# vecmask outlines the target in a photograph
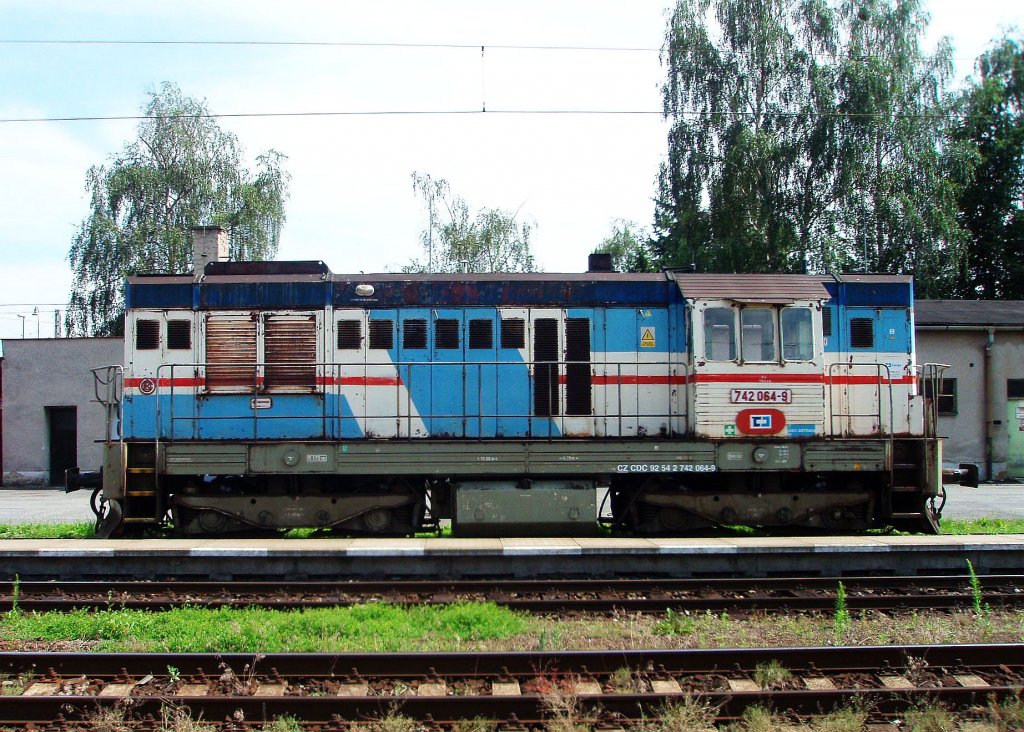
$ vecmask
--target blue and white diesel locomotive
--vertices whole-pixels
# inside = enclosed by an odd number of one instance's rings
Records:
[[[889,523],[937,531],[935,499],[942,495],[941,444],[930,394],[942,367],[915,363],[912,279],[905,276],[720,275],[666,272],[658,274],[334,274],[321,262],[212,262],[197,276],[157,275],[128,278],[124,365],[97,370],[98,392],[110,415],[98,509],[103,537],[170,523],[182,536],[311,527],[357,535],[401,535],[450,518],[455,535],[577,535],[595,532],[600,519],[620,531],[676,534],[715,524],[815,527],[840,532]]]

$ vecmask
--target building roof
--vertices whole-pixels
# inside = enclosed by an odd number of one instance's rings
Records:
[[[917,300],[915,304],[915,326],[987,326],[1024,327],[1024,300]]]

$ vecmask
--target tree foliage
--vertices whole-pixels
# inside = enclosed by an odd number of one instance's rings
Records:
[[[448,181],[413,171],[412,178],[414,191],[422,196],[428,212],[427,228],[421,233],[421,241],[426,257],[425,261],[415,260],[401,269],[406,272],[469,272],[474,273],[497,272],[529,272],[538,270],[530,247],[531,224],[518,222],[515,213],[485,207],[473,213],[464,198],[452,193]]]
[[[655,251],[663,265],[695,264],[702,271],[822,271],[852,269],[925,272],[929,281],[948,283],[961,235],[954,214],[955,189],[942,150],[943,90],[951,70],[950,49],[945,41],[934,54],[924,54],[920,41],[928,22],[919,0],[844,0],[837,5],[824,0],[679,0],[669,21],[663,55],[669,73],[663,88],[664,115],[671,121],[667,159],[659,174]]]
[[[1024,48],[1021,40],[1005,36],[977,60],[978,79],[973,81],[959,98],[957,122],[951,133],[952,144],[962,146],[973,162],[972,176],[958,193],[959,221],[969,234],[968,254],[958,294],[968,298],[1024,298],[1024,263],[1019,255],[1024,239]]]
[[[595,253],[611,254],[613,269],[618,272],[650,272],[657,271],[654,254],[651,250],[646,232],[634,222],[623,219],[617,219],[612,221],[612,231],[595,250]]]
[[[67,332],[82,335],[111,335],[123,332],[123,279],[139,272],[187,273],[192,270],[192,226],[219,225],[228,232],[231,259],[267,259],[275,257],[284,220],[289,176],[283,166],[285,156],[273,149],[258,156],[254,174],[243,166],[243,149],[234,135],[219,128],[204,102],[184,95],[177,86],[167,82],[150,94],[136,138],[106,164],[90,167],[85,184],[90,197],[89,211],[75,236],[68,256],[75,276],[67,318]]]

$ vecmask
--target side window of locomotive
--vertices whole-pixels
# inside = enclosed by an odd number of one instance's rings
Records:
[[[427,321],[424,319],[408,319],[403,322],[403,349],[423,349],[427,348]]]
[[[874,337],[873,322],[872,318],[856,317],[850,319],[850,345],[854,348],[872,348],[874,345]]]
[[[812,312],[810,308],[800,307],[786,307],[781,310],[781,332],[783,347],[783,359],[789,361],[808,361],[813,359],[814,354],[813,349]]]
[[[135,350],[154,350],[159,349],[160,341],[160,321],[151,319],[141,319],[136,321],[135,342]]]
[[[741,312],[741,356],[744,361],[765,362],[776,360],[775,333],[775,310],[770,308],[743,308]]]
[[[456,319],[446,319],[437,319],[435,322],[435,349],[459,349],[459,321]]]
[[[394,322],[389,319],[383,319],[381,320],[372,320],[369,324],[369,350],[391,350],[394,346]]]
[[[500,336],[500,347],[503,349],[521,349],[525,348],[525,320],[521,318],[510,318],[501,321]]]
[[[339,320],[337,323],[337,350],[360,350],[362,343],[362,323],[358,320]]]
[[[191,350],[191,321],[185,320],[168,320],[167,325],[167,348],[170,350]]]
[[[733,308],[713,307],[704,310],[704,331],[705,355],[708,360],[734,360],[736,356],[735,329],[735,318]]]
[[[468,345],[471,350],[488,350],[493,348],[493,321],[486,319],[473,319],[469,321],[469,341]]]

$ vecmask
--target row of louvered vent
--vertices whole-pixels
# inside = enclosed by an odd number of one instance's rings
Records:
[[[460,321],[456,319],[442,319],[434,320],[434,348],[438,350],[452,350],[460,348]],[[472,350],[488,350],[494,348],[494,322],[486,319],[471,319],[468,325],[468,347]],[[407,319],[402,321],[402,349],[415,350],[428,348],[428,331],[426,319]],[[368,349],[373,350],[389,350],[394,348],[394,321],[387,319],[369,320]],[[362,348],[362,320],[338,320],[337,325],[337,350],[358,350]],[[521,349],[525,347],[525,321],[521,319],[507,319],[500,321],[500,344],[502,349]]]

